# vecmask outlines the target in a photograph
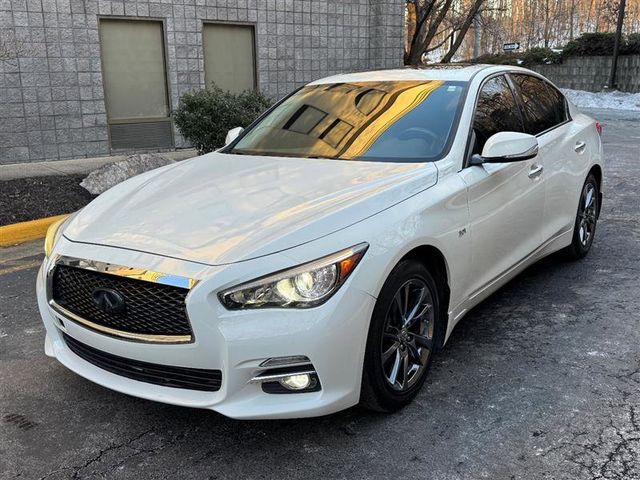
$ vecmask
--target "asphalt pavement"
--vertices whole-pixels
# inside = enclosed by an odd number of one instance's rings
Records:
[[[0,478],[51,479],[136,479],[315,478],[542,479],[640,479],[640,178],[640,113],[594,112],[605,125],[604,137],[606,160],[604,205],[591,254],[584,260],[570,264],[552,256],[530,268],[467,315],[433,365],[428,381],[414,403],[395,415],[374,414],[355,408],[325,418],[280,421],[234,421],[213,412],[174,407],[121,395],[82,379],[43,354],[44,333],[33,293],[40,246],[28,245],[0,252]]]

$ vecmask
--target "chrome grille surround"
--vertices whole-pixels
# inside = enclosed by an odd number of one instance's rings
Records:
[[[194,341],[191,325],[186,309],[186,299],[190,290],[197,284],[197,280],[191,278],[103,262],[58,255],[50,260],[46,274],[46,284],[47,300],[51,308],[64,320],[68,320],[100,333],[126,340],[150,343],[174,344],[179,343],[190,343]],[[59,266],[101,276],[108,281],[110,276],[122,285],[132,282],[140,282],[139,286],[143,288],[153,288],[155,284],[158,290],[173,289],[184,291],[181,299],[184,318],[179,320],[183,322],[183,331],[178,332],[174,329],[168,333],[143,331],[139,328],[122,328],[122,319],[114,325],[105,325],[106,322],[90,318],[85,315],[80,315],[67,306],[59,304],[54,297],[54,277]]]

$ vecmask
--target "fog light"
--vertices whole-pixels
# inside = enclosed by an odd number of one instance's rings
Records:
[[[279,381],[282,386],[290,390],[301,390],[305,389],[309,387],[311,383],[311,378],[309,374],[299,374],[297,375],[293,375],[287,376],[283,378]]]

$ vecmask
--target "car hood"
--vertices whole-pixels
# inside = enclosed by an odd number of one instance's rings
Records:
[[[107,191],[84,208],[65,228],[64,236],[71,241],[127,248],[212,265],[220,265],[246,260],[291,248],[344,228],[379,212],[436,183],[438,169],[432,164],[391,163],[251,156],[213,153],[157,169],[132,178]],[[336,250],[347,246],[336,244]]]

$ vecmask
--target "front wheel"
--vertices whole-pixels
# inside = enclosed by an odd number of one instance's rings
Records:
[[[432,358],[435,345],[437,321],[439,314],[438,290],[433,278],[425,266],[414,260],[403,260],[392,270],[382,289],[375,306],[369,330],[364,363],[360,405],[373,410],[387,412],[395,411],[407,405],[417,394],[425,380]]]
[[[565,250],[566,256],[570,259],[576,260],[585,257],[591,248],[595,234],[597,221],[599,213],[599,188],[597,180],[593,174],[589,174],[582,189],[575,222],[572,243]]]

